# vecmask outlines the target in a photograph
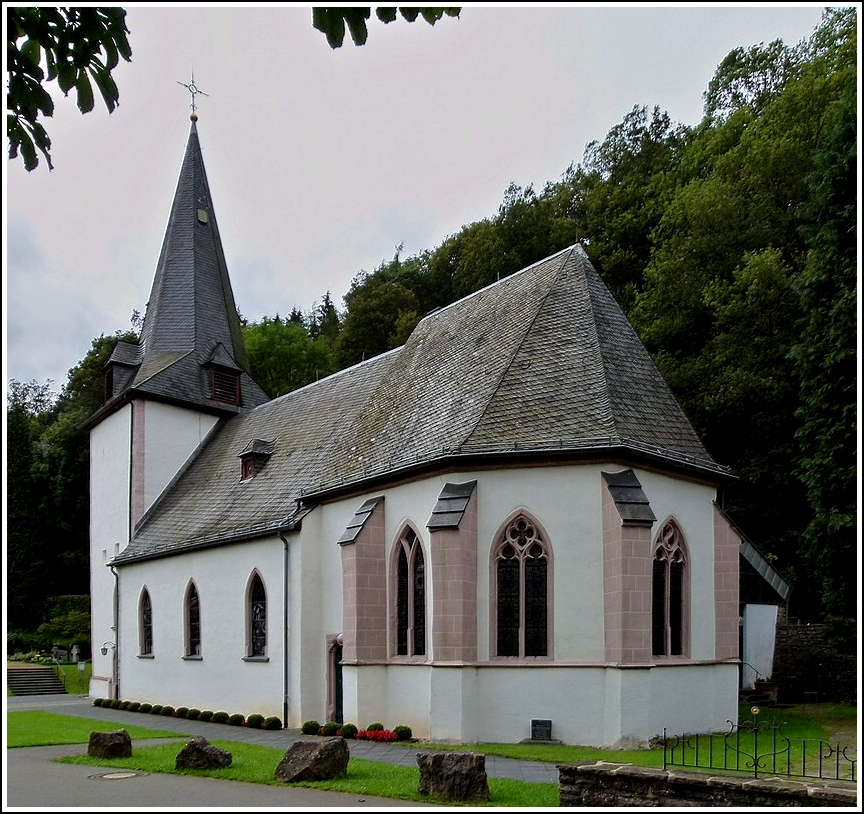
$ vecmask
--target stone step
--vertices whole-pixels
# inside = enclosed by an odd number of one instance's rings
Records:
[[[66,692],[65,687],[51,667],[35,667],[33,668],[7,668],[7,687],[15,696],[54,694]]]

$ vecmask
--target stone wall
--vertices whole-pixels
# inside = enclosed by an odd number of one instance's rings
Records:
[[[584,761],[559,766],[559,807],[635,807],[712,806],[744,808],[755,807],[858,807],[857,785],[850,783],[842,787],[816,781],[800,782],[776,778],[765,778],[718,776],[707,773],[674,771],[623,764]]]
[[[855,702],[857,698],[857,664],[855,656],[838,652],[828,636],[824,626],[817,624],[800,624],[778,619],[773,667],[771,679],[779,685],[779,702],[784,703],[821,702]]]

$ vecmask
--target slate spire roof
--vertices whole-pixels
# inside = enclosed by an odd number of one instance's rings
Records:
[[[115,559],[119,563],[286,530],[320,500],[342,494],[375,495],[388,484],[424,471],[444,472],[505,464],[597,461],[647,465],[717,483],[729,473],[711,459],[636,334],[579,245],[575,245],[423,318],[403,346],[231,418],[140,522],[129,547]],[[241,481],[237,457],[254,438],[269,442],[272,453],[266,466],[253,478]]]
[[[139,344],[119,343],[109,362],[115,370],[114,396],[135,393],[230,413],[263,403],[268,397],[249,376],[249,366],[202,155],[196,122],[193,118],[170,214],[149,298]],[[214,400],[211,373],[213,365],[240,378],[240,406],[232,409],[221,400]]]

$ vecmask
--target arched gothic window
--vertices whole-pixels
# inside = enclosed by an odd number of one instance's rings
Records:
[[[148,590],[144,588],[141,595],[139,610],[139,651],[140,655],[152,655],[153,649],[152,612],[151,602]]]
[[[413,529],[407,528],[397,544],[396,589],[396,655],[413,656],[426,655],[425,575],[425,564],[423,552],[419,539]]]
[[[672,521],[667,521],[661,529],[656,542],[653,561],[652,596],[652,654],[656,656],[676,656],[684,654],[684,634],[685,578],[686,557],[682,535],[677,525]]]
[[[201,656],[201,625],[199,597],[195,583],[190,583],[186,596],[185,606],[186,638],[185,656]]]
[[[548,656],[548,580],[549,552],[537,526],[522,515],[509,524],[499,539],[495,552],[496,609],[497,627],[496,655],[516,657]]]
[[[266,655],[267,639],[267,603],[264,585],[260,576],[257,572],[253,575],[248,592],[248,640],[247,655],[254,657],[262,657]]]

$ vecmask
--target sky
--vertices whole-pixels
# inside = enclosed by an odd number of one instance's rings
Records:
[[[197,126],[237,307],[247,320],[313,309],[327,292],[340,312],[354,276],[374,271],[399,251],[403,259],[434,248],[469,224],[495,215],[510,183],[539,190],[582,161],[586,144],[602,138],[636,106],[658,106],[677,122],[693,126],[701,119],[704,91],[720,62],[733,49],[781,39],[791,45],[809,36],[820,21],[821,3],[678,4],[467,4],[457,18],[384,24],[371,15],[367,44],[333,49],[311,23],[311,7],[292,4],[130,4],[126,7],[132,60],[113,71],[121,103],[109,116],[97,93],[95,110],[84,115],[54,87],[55,113],[43,122],[52,141],[53,172],[44,163],[28,174],[19,160],[8,160],[4,175],[3,380],[47,382],[57,393],[96,337],[130,329],[133,311],[145,311],[190,127],[190,82],[207,95],[196,96]]]

